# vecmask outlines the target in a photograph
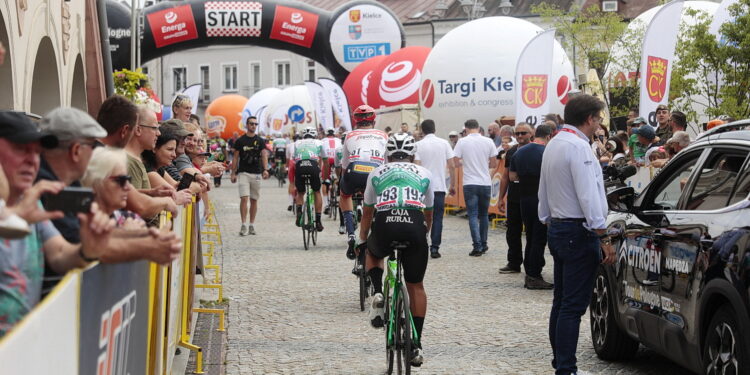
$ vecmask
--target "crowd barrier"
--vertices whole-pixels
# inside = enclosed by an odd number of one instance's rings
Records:
[[[176,350],[180,346],[197,352],[197,374],[202,372],[202,349],[191,344],[190,322],[192,312],[220,313],[220,330],[224,329],[223,310],[192,308],[195,287],[214,287],[218,284],[196,284],[195,271],[202,259],[200,222],[196,202],[181,208],[176,218],[172,219],[167,213],[160,216],[161,228],[171,225],[184,244],[182,254],[168,267],[145,261],[111,264],[94,263],[85,269],[71,271],[62,280],[13,330],[0,340],[0,359],[3,374],[87,374],[98,375],[121,374],[171,374]],[[213,217],[206,225],[215,227],[212,232],[220,243],[218,225]],[[218,268],[214,266],[217,273],[213,281],[218,282]],[[209,252],[213,258],[214,245]],[[212,244],[216,241],[203,241]]]

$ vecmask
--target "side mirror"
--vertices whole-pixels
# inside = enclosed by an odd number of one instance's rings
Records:
[[[610,211],[628,213],[632,213],[633,205],[636,195],[633,187],[617,187],[607,192],[607,197],[608,207]]]

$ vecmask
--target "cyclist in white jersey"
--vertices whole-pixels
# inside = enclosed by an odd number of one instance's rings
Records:
[[[350,259],[355,259],[355,244],[352,196],[358,192],[364,192],[368,176],[371,171],[385,162],[385,151],[388,138],[387,134],[380,130],[374,129],[376,115],[374,109],[367,105],[360,105],[353,113],[356,129],[346,134],[342,149],[342,175],[340,181],[340,204],[344,219],[345,227],[348,237],[348,246],[346,256]]]
[[[327,157],[323,150],[323,146],[321,141],[317,139],[317,130],[312,127],[307,127],[301,131],[302,138],[294,143],[294,148],[292,156],[295,171],[294,183],[297,191],[296,196],[296,208],[297,218],[296,222],[299,227],[300,223],[300,218],[302,214],[302,204],[305,191],[305,180],[309,180],[310,186],[314,193],[314,197],[316,229],[319,232],[324,229],[321,220],[322,202],[320,190],[321,186],[321,170],[327,170]]]
[[[377,168],[369,174],[364,197],[364,209],[359,236],[360,244],[366,244],[367,254],[365,268],[374,288],[369,317],[372,327],[382,327],[385,301],[382,293],[383,259],[389,255],[392,249],[390,244],[394,241],[404,242],[408,245],[401,255],[404,276],[411,303],[410,307],[414,324],[418,337],[422,337],[422,329],[426,313],[427,299],[423,284],[429,254],[427,238],[432,222],[434,194],[430,183],[431,173],[425,168],[413,163],[416,147],[413,136],[403,133],[397,133],[390,137],[387,147],[388,163]],[[413,345],[410,361],[413,366],[421,366],[423,359],[421,346]],[[360,251],[366,246],[359,245]]]
[[[333,171],[336,157],[336,149],[341,146],[341,140],[335,136],[335,129],[328,129],[326,137],[322,139],[324,153],[327,155],[328,165],[327,173],[322,176],[322,191],[324,203],[324,214],[329,214],[328,190],[334,178],[332,171]]]

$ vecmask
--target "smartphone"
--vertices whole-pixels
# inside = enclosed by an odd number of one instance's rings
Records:
[[[44,194],[43,198],[44,206],[47,211],[62,211],[66,213],[86,213],[90,212],[91,205],[95,196],[93,190],[89,188],[79,187],[66,187],[57,194]]]
[[[183,174],[181,179],[178,184],[177,191],[180,191],[189,188],[194,179],[194,175],[185,173],[187,174]]]

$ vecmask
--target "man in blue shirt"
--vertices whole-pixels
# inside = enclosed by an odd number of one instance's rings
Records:
[[[547,228],[545,224],[540,222],[537,209],[539,201],[537,197],[543,154],[547,143],[551,138],[554,128],[547,125],[540,125],[536,127],[533,142],[519,149],[513,156],[510,163],[509,177],[511,181],[518,181],[518,186],[521,218],[526,229],[526,243],[524,253],[523,265],[526,273],[524,287],[530,289],[552,289],[553,285],[543,280],[541,273],[545,264],[544,253],[547,242]]]

